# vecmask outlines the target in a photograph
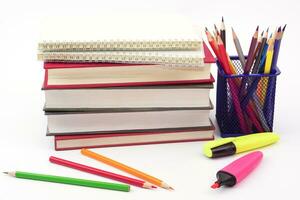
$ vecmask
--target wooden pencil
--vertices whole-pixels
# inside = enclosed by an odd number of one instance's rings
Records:
[[[250,70],[254,60],[255,56],[255,51],[257,43],[258,34],[258,30],[259,26],[258,25],[254,34],[253,34],[250,46],[248,53],[248,55],[245,66],[244,70],[244,74],[246,75],[249,74]],[[243,98],[245,94],[245,91],[247,83],[248,80],[244,78],[242,79],[242,83],[241,85],[239,94],[240,98]]]
[[[277,62],[280,48],[281,41],[285,27],[284,27],[281,32],[281,28],[278,29],[278,32],[275,38],[274,47],[273,58],[271,67],[271,71],[277,66]]]
[[[94,152],[87,149],[82,149],[81,152],[84,155],[91,158],[111,166],[128,173],[139,178],[149,182],[153,184],[166,189],[173,190],[173,188],[163,181],[138,170],[126,165],[99,154]]]
[[[14,171],[12,172],[2,172],[4,173],[17,178],[27,179],[41,181],[59,183],[65,184],[82,186],[89,187],[100,188],[104,189],[121,191],[128,192],[130,191],[130,186],[128,185],[115,183],[103,182],[91,180],[82,179],[66,177],[50,175],[43,174],[39,174],[27,172],[18,171]]]
[[[216,41],[211,34],[207,28],[205,28],[205,32],[209,43],[217,58],[219,59],[220,56],[219,55],[218,47]]]
[[[246,61],[245,58],[241,45],[237,36],[233,28],[232,29],[232,33],[233,39],[236,49],[239,59],[243,69],[244,69]]]
[[[237,116],[239,119],[240,127],[243,133],[249,132],[247,127],[248,127],[244,118],[243,111],[242,111],[239,99],[238,94],[237,82],[234,82],[233,79],[228,79],[228,82],[230,87],[233,103],[235,109],[237,114]],[[220,59],[221,57],[222,61],[224,66],[223,67],[226,73],[229,74],[233,74],[233,72],[230,68],[230,65],[227,57],[225,48],[221,39],[219,35],[217,43],[219,51]]]
[[[261,61],[261,57],[262,57],[265,45],[267,41],[268,33],[268,31],[269,27],[265,32],[262,38],[261,45],[259,51],[255,60],[255,61],[252,72],[253,74],[257,74],[259,71],[259,66]]]
[[[253,63],[255,59],[257,59],[258,54],[260,51],[262,46],[262,42],[263,32],[262,33],[259,37],[257,41],[257,45],[255,49],[253,61],[251,66],[250,69],[249,73],[253,73],[254,69],[254,65]]]
[[[222,19],[220,31],[220,35],[224,45],[225,50],[226,48],[226,31],[224,22],[224,18],[222,16]]]
[[[217,36],[220,35],[220,32],[216,25],[217,24],[214,24],[214,28],[217,35]]]
[[[151,184],[144,181],[125,176],[107,171],[95,168],[85,165],[67,160],[52,156],[50,156],[49,159],[50,162],[60,165],[78,170],[89,173],[93,174],[107,178],[121,182],[139,187],[150,189],[155,188],[157,188]]]
[[[244,74],[248,74],[253,63],[253,61],[255,57],[255,55],[254,55],[257,43],[258,36],[258,32],[259,26],[257,26],[255,33],[253,35],[250,46],[248,53],[247,61],[246,62],[245,67]]]

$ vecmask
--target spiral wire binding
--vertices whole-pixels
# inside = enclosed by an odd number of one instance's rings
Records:
[[[93,41],[89,42],[83,41],[79,42],[61,41],[44,41],[38,44],[38,49],[43,52],[64,51],[95,51],[104,50],[108,51],[121,50],[180,50],[189,50],[200,49],[202,46],[202,42],[197,40],[167,40],[153,41],[149,40],[139,41],[128,41],[111,40],[107,41]]]
[[[171,66],[178,66],[195,67],[204,65],[203,55],[201,54],[192,56],[182,55],[171,55],[163,56],[155,52],[115,52],[111,51],[112,52],[53,52],[42,52],[38,53],[38,58],[39,60],[59,62],[108,62],[125,63],[148,64],[159,64]]]

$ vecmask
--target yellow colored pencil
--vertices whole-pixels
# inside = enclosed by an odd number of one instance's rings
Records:
[[[121,163],[94,152],[87,149],[81,149],[81,153],[86,156],[111,166],[128,173],[146,181],[163,188],[173,190],[173,188],[161,180],[138,170]]]
[[[269,74],[271,69],[273,55],[274,45],[273,39],[271,39],[271,42],[270,40],[269,45],[266,56],[266,60],[265,64],[264,71],[265,74]]]
[[[268,44],[269,45],[268,48],[266,55],[266,59],[264,68],[264,72],[265,74],[269,74],[271,70],[273,56],[274,48],[274,41],[273,37],[269,39]],[[261,90],[261,102],[263,106],[265,101],[267,88],[269,79],[265,77],[263,79],[262,77]]]

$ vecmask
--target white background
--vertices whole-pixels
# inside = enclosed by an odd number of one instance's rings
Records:
[[[214,160],[207,159],[201,153],[203,142],[95,149],[95,151],[116,159],[161,178],[174,187],[176,191],[168,191],[161,189],[153,191],[133,187],[131,192],[125,193],[105,190],[16,179],[0,174],[0,200],[15,199],[99,199],[198,199],[278,199],[298,196],[299,170],[300,134],[298,130],[299,118],[299,72],[300,68],[299,59],[299,17],[300,7],[298,1],[253,1],[202,1],[198,0],[190,1],[169,0],[133,1],[102,1],[98,0],[70,1],[55,0],[49,1],[15,1],[11,0],[0,2],[0,100],[0,146],[1,158],[0,171],[18,170],[53,174],[100,180],[106,179],[48,163],[48,157],[53,155],[101,168],[118,172],[118,171],[84,157],[77,151],[54,152],[53,139],[45,136],[46,120],[42,111],[44,97],[41,88],[43,77],[42,63],[36,60],[37,38],[39,30],[38,21],[41,17],[62,14],[77,13],[81,15],[109,11],[113,14],[121,11],[175,12],[189,16],[202,26],[208,26],[211,30],[214,23],[219,23],[223,15],[228,29],[233,25],[240,38],[243,47],[247,53],[251,36],[258,23],[264,29],[271,25],[272,32],[277,25],[288,24],[283,40],[278,64],[282,72],[278,79],[277,85],[276,106],[274,124],[274,130],[280,134],[281,138],[280,142],[275,145],[262,149],[264,153],[264,158],[260,166],[242,183],[233,188],[224,188],[217,190],[213,190],[209,187],[214,181],[217,170],[241,155]],[[230,36],[227,43],[230,54],[235,54],[233,43]],[[210,96],[215,103],[215,89]],[[216,70],[213,66],[214,75]]]

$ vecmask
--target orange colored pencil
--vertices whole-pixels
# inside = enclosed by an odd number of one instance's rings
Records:
[[[153,184],[166,189],[170,189],[173,190],[173,188],[161,180],[131,167],[114,160],[111,159],[97,153],[91,151],[87,149],[81,149],[81,153],[86,156],[111,166],[128,173]]]

